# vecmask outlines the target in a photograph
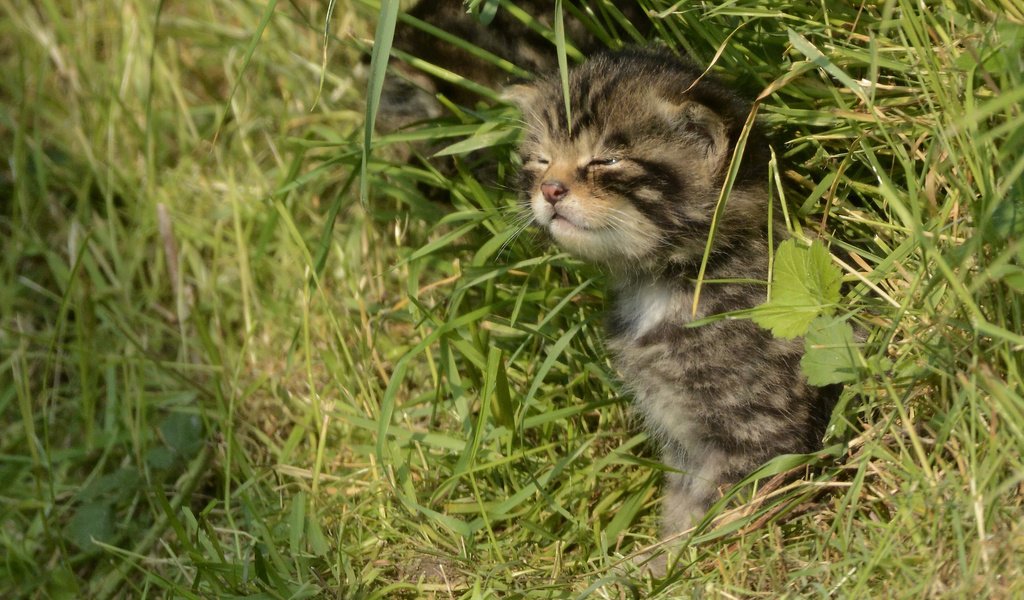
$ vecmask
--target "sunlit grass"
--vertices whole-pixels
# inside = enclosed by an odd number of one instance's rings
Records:
[[[820,457],[788,457],[766,465],[755,485],[733,489],[683,545],[675,572],[659,582],[629,570],[630,557],[655,543],[660,469],[619,388],[602,346],[603,277],[520,228],[511,181],[516,114],[501,103],[462,107],[452,118],[377,137],[366,163],[366,205],[358,201],[367,69],[355,66],[372,39],[378,3],[342,1],[328,7],[220,2],[152,5],[130,1],[43,4],[35,11],[0,1],[2,171],[0,175],[0,476],[1,595],[5,597],[216,597],[251,594],[279,597],[713,597],[782,596],[901,597],[1020,596],[1024,412],[1021,381],[1024,201],[1022,10],[1011,2],[920,8],[906,1],[882,5],[743,2],[677,10],[655,1],[654,35],[689,53],[753,98],[769,87],[758,114],[777,144],[771,193],[784,201],[795,237],[827,241],[845,280],[841,312],[858,325],[857,382],[847,387]],[[611,45],[630,37],[629,28],[609,10],[590,22]],[[452,158],[423,157],[444,147]]]

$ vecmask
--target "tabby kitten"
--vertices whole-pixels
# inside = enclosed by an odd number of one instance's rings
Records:
[[[817,450],[834,403],[834,391],[810,387],[799,370],[803,341],[776,339],[749,320],[728,319],[688,328],[694,320],[759,304],[765,299],[769,248],[767,230],[767,143],[756,130],[750,136],[736,181],[714,239],[696,315],[692,313],[694,289],[716,202],[734,149],[750,106],[699,68],[661,49],[599,54],[569,74],[571,127],[557,73],[508,94],[524,113],[525,132],[521,147],[521,186],[535,220],[565,251],[604,267],[610,275],[613,298],[608,319],[608,346],[625,385],[633,394],[646,426],[662,449],[663,460],[670,468],[662,519],[665,536],[687,529],[705,512],[723,484],[734,483],[770,458],[782,454]],[[775,224],[774,239],[785,238],[785,229]]]

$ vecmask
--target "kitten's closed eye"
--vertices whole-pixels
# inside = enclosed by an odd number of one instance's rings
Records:
[[[589,161],[587,165],[589,167],[611,166],[619,163],[621,159],[615,158],[596,158]]]

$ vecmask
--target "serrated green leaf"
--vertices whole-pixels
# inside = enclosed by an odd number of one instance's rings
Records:
[[[811,323],[805,337],[805,353],[801,360],[801,368],[811,385],[821,386],[857,380],[858,366],[854,352],[854,342],[852,326],[842,318],[819,317]]]
[[[755,323],[771,331],[777,337],[789,339],[805,334],[814,318],[831,314],[832,308],[839,300],[841,273],[832,263],[828,251],[821,242],[816,241],[809,247],[798,246],[794,240],[786,240],[777,248],[772,277],[772,295],[770,301],[752,310],[751,317]]]
[[[776,338],[791,339],[803,335],[813,320],[819,316],[821,308],[813,306],[806,306],[784,305],[770,302],[754,308],[751,313],[752,320],[765,329],[769,329]]]
[[[776,254],[775,267],[773,277],[773,299],[788,305],[806,305],[829,306],[838,302],[841,279],[841,272],[832,263],[828,251],[821,242],[816,241],[809,247],[797,246],[793,240],[787,240],[781,244]]]

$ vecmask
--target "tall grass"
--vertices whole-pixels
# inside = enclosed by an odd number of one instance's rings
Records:
[[[332,7],[281,3],[41,3],[31,10],[0,0],[2,174],[0,178],[0,364],[1,596],[12,597],[658,597],[698,596],[1011,597],[1022,595],[1022,402],[1024,172],[1024,7],[1012,0],[964,3],[742,2],[696,5],[649,2],[657,37],[701,61],[759,102],[760,121],[777,142],[771,187],[799,240],[823,239],[846,276],[840,311],[863,331],[852,358],[857,380],[846,388],[821,455],[776,460],[717,504],[698,529],[679,540],[680,561],[669,577],[655,581],[631,569],[629,557],[655,544],[660,471],[602,348],[603,275],[550,248],[523,225],[510,184],[516,114],[501,103],[455,108],[452,117],[376,138],[365,163],[366,205],[358,201],[367,74],[355,66],[373,36],[379,3],[338,1]],[[606,6],[590,24],[614,46],[631,34]],[[429,155],[415,140],[441,140],[450,164]]]

